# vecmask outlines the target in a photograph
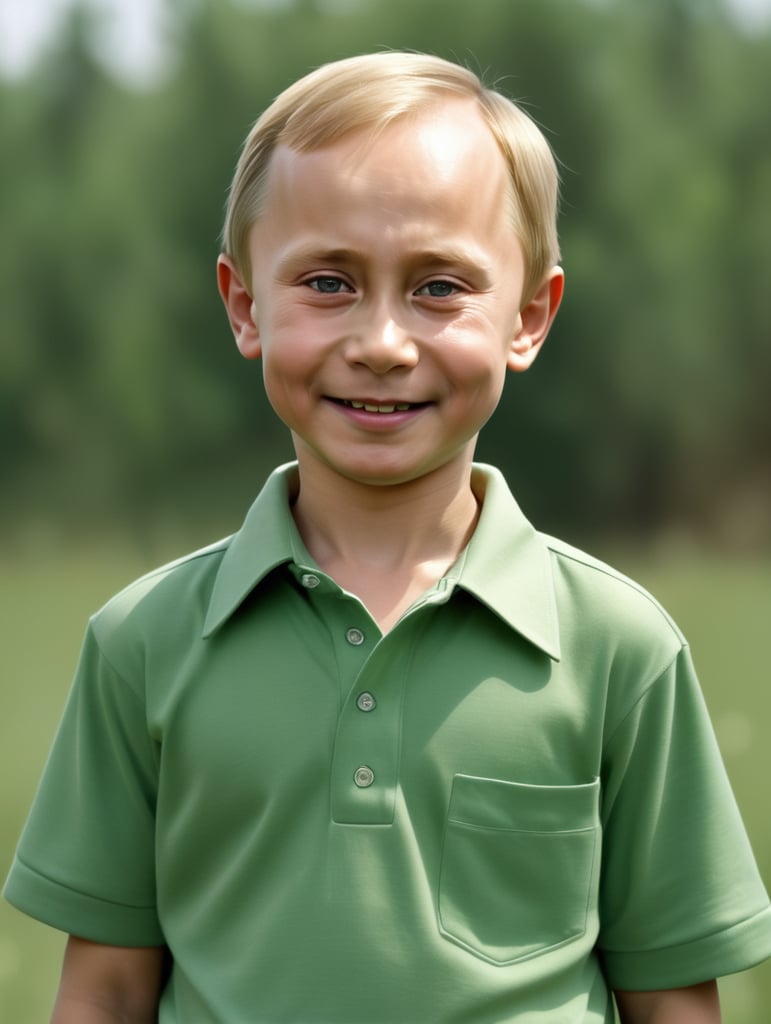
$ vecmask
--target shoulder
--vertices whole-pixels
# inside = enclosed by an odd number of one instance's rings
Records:
[[[89,625],[98,644],[106,650],[117,648],[128,643],[144,643],[155,637],[164,637],[170,640],[182,630],[191,638],[201,634],[215,578],[224,555],[233,539],[228,537],[152,570],[123,588],[92,616]]]
[[[665,671],[688,644],[675,621],[654,596],[638,583],[606,563],[556,538],[540,535],[550,554],[554,589],[563,643],[592,654],[614,668],[634,667],[638,679],[651,681]]]
[[[684,636],[671,616],[653,595],[637,582],[603,561],[563,541],[540,533],[541,538],[551,555],[555,583],[566,597],[566,587],[570,590],[569,596],[580,603],[585,612],[613,619],[629,620],[662,633],[670,638],[679,646],[685,642]]]

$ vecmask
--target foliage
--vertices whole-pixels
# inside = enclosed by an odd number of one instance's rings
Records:
[[[0,220],[0,297],[4,324],[0,363],[1,487],[17,496],[5,517],[95,523],[119,518],[142,525],[184,493],[204,503],[242,506],[268,468],[291,453],[284,431],[267,406],[255,368],[237,358],[216,293],[213,273],[224,197],[241,140],[259,111],[290,81],[323,61],[384,46],[424,49],[468,63],[523,103],[547,130],[564,167],[562,233],[568,295],[548,347],[531,374],[511,381],[503,405],[486,429],[478,454],[502,465],[533,518],[553,532],[646,531],[681,522],[746,545],[771,540],[771,495],[767,471],[771,432],[768,268],[771,264],[771,127],[764,101],[771,92],[771,34],[743,34],[719,1],[477,0],[348,0],[171,4],[176,13],[176,40],[166,77],[142,90],[119,85],[93,52],[94,26],[86,4],[76,9],[67,33],[27,79],[0,83]]]

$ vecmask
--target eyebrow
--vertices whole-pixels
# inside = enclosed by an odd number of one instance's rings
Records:
[[[280,260],[278,266],[279,274],[307,263],[320,263],[332,266],[339,266],[352,263],[366,263],[368,258],[363,251],[348,247],[333,247],[327,248],[323,245],[309,244],[287,252]],[[415,265],[442,265],[456,266],[487,275],[492,271],[488,262],[476,249],[455,245],[425,249],[418,249],[408,252],[406,262]]]
[[[311,244],[296,249],[292,249],[281,258],[278,265],[279,272],[290,269],[299,264],[318,262],[333,265],[338,265],[363,260],[363,254],[353,249],[341,247],[335,248],[326,248],[322,245],[318,246]]]

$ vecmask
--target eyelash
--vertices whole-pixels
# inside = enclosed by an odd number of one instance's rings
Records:
[[[313,290],[321,294],[330,295],[336,295],[348,293],[354,290],[344,279],[332,274],[324,274],[307,279],[304,283]],[[417,296],[422,295],[432,298],[450,298],[462,290],[455,282],[439,278],[427,282],[412,293]],[[445,294],[435,295],[426,290],[438,285],[449,289]],[[321,282],[332,283],[339,286],[331,290],[327,290],[319,286]]]
[[[344,294],[353,290],[344,279],[330,274],[323,274],[307,279],[304,283],[313,290],[321,294],[328,295],[333,295]],[[318,286],[320,282],[331,282],[342,287],[328,291]]]
[[[439,278],[427,282],[415,291],[416,295],[424,294],[428,297],[435,298],[450,298],[459,293],[462,289],[455,283],[446,279]],[[437,285],[445,287],[449,290],[444,294],[438,295],[434,295],[425,290]]]

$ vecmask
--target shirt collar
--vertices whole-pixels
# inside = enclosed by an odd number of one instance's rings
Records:
[[[473,595],[515,630],[554,660],[560,660],[559,627],[550,553],[545,541],[524,516],[510,491],[502,473],[492,466],[473,464],[472,488],[481,502],[480,517],[473,535],[463,555],[449,575],[456,576],[456,584]]]
[[[469,545],[447,575],[449,582],[466,590],[530,642],[556,661],[560,656],[558,623],[549,549],[519,509],[501,473],[493,467],[474,464],[471,485],[482,504],[480,518]],[[247,515],[241,529],[231,539],[217,572],[203,630],[204,638],[215,632],[264,578],[278,566],[304,557],[310,561],[289,510],[291,499],[298,487],[297,463],[288,463],[271,474]]]
[[[288,463],[273,471],[249,510],[241,528],[232,538],[225,552],[216,576],[203,629],[203,637],[211,635],[230,617],[254,588],[275,568],[294,559],[296,550],[303,548],[290,511],[291,498],[297,490],[298,480],[296,463]]]

